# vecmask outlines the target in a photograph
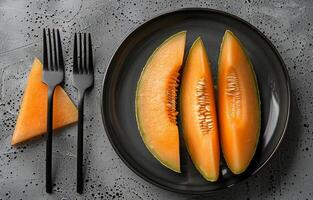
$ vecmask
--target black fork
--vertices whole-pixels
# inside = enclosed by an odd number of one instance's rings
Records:
[[[82,39],[82,33],[79,33],[79,38],[77,38],[77,34],[75,32],[74,39],[74,44],[73,67],[73,82],[78,91],[78,110],[79,108],[78,115],[79,113],[78,122],[78,129],[77,152],[77,192],[82,194],[83,190],[83,127],[84,129],[83,122],[84,98],[85,91],[92,86],[93,86],[94,78],[93,60],[92,51],[91,36],[92,35],[88,34],[88,46],[87,43],[87,35],[85,32]]]
[[[52,38],[50,29],[48,29],[47,33],[45,29],[43,29],[43,73],[42,80],[48,87],[48,92],[47,127],[47,133],[46,160],[46,192],[51,194],[52,190],[52,147],[53,115],[53,97],[54,91],[56,86],[62,83],[64,79],[64,64],[60,34],[58,29],[56,29],[56,34],[54,28],[52,31]],[[46,33],[48,35],[48,43],[47,39]]]

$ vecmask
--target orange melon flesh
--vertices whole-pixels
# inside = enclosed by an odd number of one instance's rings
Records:
[[[232,32],[226,30],[222,43],[220,53],[218,73],[218,105],[222,151],[227,164],[231,171],[235,174],[239,174],[245,171],[253,157],[257,146],[260,130],[260,122],[261,116],[259,94],[255,74],[251,63],[241,43]]]
[[[47,120],[47,98],[48,88],[42,81],[42,69],[43,67],[40,61],[35,57],[28,79],[17,120],[11,143],[13,145],[23,142],[41,135],[46,132]],[[78,114],[77,109],[65,91],[59,86],[55,89],[53,107],[53,129],[57,129],[70,124],[76,122],[78,118]]]
[[[175,106],[176,102],[177,82],[178,72],[182,66],[184,54],[186,36],[186,32],[179,32],[166,40],[156,49],[147,62],[143,70],[139,82],[138,80],[136,95],[136,114],[137,122],[141,136],[146,146],[156,159],[160,161],[165,166],[176,172],[180,172],[179,141],[178,126],[177,128],[176,120],[177,112]]]
[[[219,174],[219,166],[220,152],[217,120],[214,93],[214,88],[211,71],[211,66],[207,56],[205,48],[202,41],[199,37],[193,44],[190,50],[183,73],[181,92],[181,111],[183,134],[188,151],[195,166],[205,179],[209,181],[217,181]]]

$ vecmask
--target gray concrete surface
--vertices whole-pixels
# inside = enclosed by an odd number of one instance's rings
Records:
[[[201,199],[263,200],[270,199],[292,200],[297,199],[313,199],[313,163],[312,158],[313,146],[313,103],[312,90],[313,68],[313,1],[309,0],[218,0],[150,1],[66,0],[37,1],[33,0],[0,0],[0,199],[27,199],[31,200],[50,199],[152,199],[156,200]],[[187,7],[208,7],[226,11],[235,14],[248,21],[263,31],[279,50],[288,68],[292,83],[293,101],[291,120],[286,137],[278,151],[268,165],[256,176],[230,189],[211,196],[188,196],[165,191],[146,182],[137,176],[124,165],[112,148],[105,134],[101,119],[99,99],[103,75],[110,58],[125,34],[129,33],[133,28],[161,13]],[[84,195],[77,195],[75,191],[76,139],[76,126],[69,127],[54,136],[54,170],[58,172],[54,176],[55,187],[53,195],[47,195],[44,190],[45,142],[41,139],[14,148],[9,145],[28,71],[35,56],[41,57],[41,30],[46,26],[60,27],[64,42],[67,72],[65,87],[75,101],[78,96],[71,84],[71,76],[70,72],[73,32],[85,30],[92,33],[95,47],[96,77],[94,90],[89,93],[86,101],[87,109],[85,125],[89,132],[86,136],[86,178]]]

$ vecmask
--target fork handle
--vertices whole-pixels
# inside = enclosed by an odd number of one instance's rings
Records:
[[[78,94],[79,101],[78,102],[78,129],[77,148],[77,188],[77,193],[82,194],[83,192],[83,145],[83,138],[84,122],[83,118],[84,108],[84,92]]]
[[[47,134],[46,153],[46,192],[48,193],[52,193],[52,143],[53,123],[53,99],[54,87],[52,88],[49,87],[48,92],[47,119]]]

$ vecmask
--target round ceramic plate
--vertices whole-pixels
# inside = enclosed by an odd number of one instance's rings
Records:
[[[107,134],[113,147],[125,164],[138,175],[149,182],[165,189],[177,192],[198,194],[214,192],[231,186],[258,172],[268,161],[277,149],[284,135],[289,116],[290,102],[290,84],[288,75],[285,65],[277,51],[266,37],[254,27],[245,21],[233,15],[220,11],[208,9],[183,9],[159,16],[143,24],[126,37],[113,56],[107,69],[103,84],[103,92],[101,101],[102,107],[102,115]],[[242,175],[233,175],[229,170],[221,158],[220,177],[217,182],[212,183],[204,180],[194,167],[186,151],[184,144],[181,140],[181,163],[182,173],[176,173],[161,165],[150,153],[143,142],[137,127],[135,115],[135,98],[136,86],[143,68],[150,55],[165,39],[182,30],[187,30],[186,54],[194,40],[200,35],[203,40],[210,60],[211,60],[213,73],[216,81],[217,63],[221,41],[224,33],[227,29],[231,30],[242,42],[254,66],[258,82],[260,92],[262,117],[260,137],[256,154],[247,170]]]

